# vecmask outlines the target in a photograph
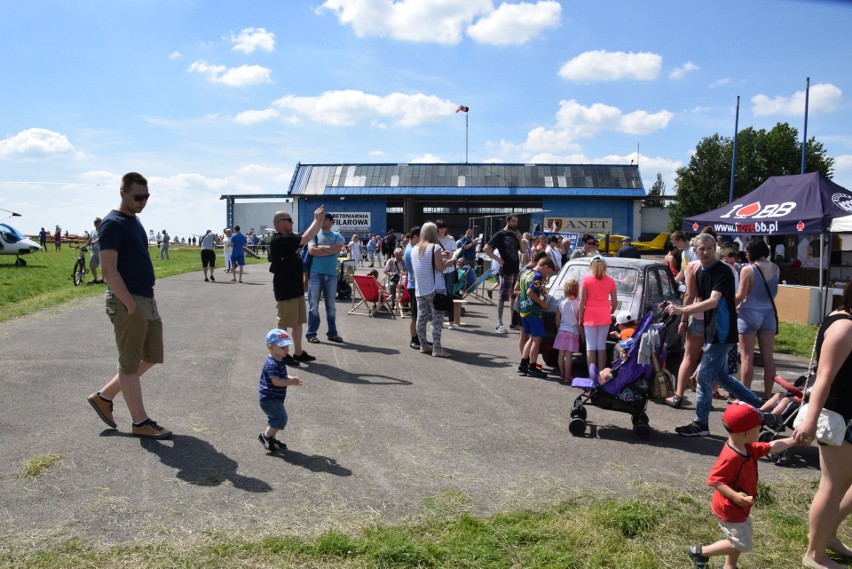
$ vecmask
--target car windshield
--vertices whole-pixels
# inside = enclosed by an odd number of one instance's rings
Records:
[[[613,278],[616,284],[616,290],[618,294],[629,295],[633,293],[636,288],[639,276],[639,271],[634,268],[609,266],[606,274]],[[560,281],[556,281],[552,284],[561,292],[565,280],[572,279],[579,283],[584,276],[589,273],[590,269],[589,265],[583,265],[579,264],[570,266],[565,274],[565,278]],[[552,289],[554,293],[556,289]]]
[[[24,235],[15,229],[10,226],[6,224],[0,224],[0,235],[2,235],[3,240],[9,243],[16,243],[24,239],[25,239]]]

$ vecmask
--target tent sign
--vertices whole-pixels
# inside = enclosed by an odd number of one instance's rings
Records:
[[[330,212],[334,217],[334,224],[337,230],[341,232],[352,233],[362,231],[369,231],[370,227],[370,212]]]

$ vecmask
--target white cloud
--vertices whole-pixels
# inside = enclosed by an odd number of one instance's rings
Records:
[[[556,116],[556,123],[552,128],[537,127],[529,131],[525,140],[518,144],[502,140],[499,144],[500,153],[509,160],[579,163],[583,163],[583,152],[578,140],[595,136],[603,131],[613,131],[636,135],[647,134],[667,127],[674,114],[664,110],[654,113],[641,110],[624,113],[618,108],[598,103],[588,106],[581,105],[576,100],[562,100]]]
[[[427,153],[411,160],[411,163],[444,163],[447,161],[442,158],[438,156],[434,155],[430,153]]]
[[[234,87],[238,87],[271,82],[270,78],[271,70],[267,68],[257,65],[243,65],[238,67],[230,68],[218,65],[211,65],[202,60],[193,63],[189,66],[188,71],[205,75],[208,81]]]
[[[317,11],[325,10],[335,14],[340,24],[351,26],[358,37],[384,37],[403,41],[452,45],[460,43],[464,29],[475,42],[499,44],[517,44],[527,42],[545,29],[558,25],[561,6],[553,0],[541,0],[535,3],[502,4],[495,10],[493,0],[470,0],[463,2],[452,0],[325,0]]]
[[[729,84],[731,83],[731,79],[729,78],[721,78],[708,85],[711,89]]]
[[[231,34],[230,40],[234,45],[232,49],[235,51],[240,51],[249,55],[257,49],[268,52],[274,51],[275,43],[275,34],[266,30],[265,28],[258,28],[250,27],[244,29],[237,35]]]
[[[698,70],[700,68],[691,62],[692,61],[687,61],[684,65],[674,68],[669,74],[669,78],[673,80],[678,80],[685,76],[687,73]]]
[[[41,158],[53,155],[74,153],[74,147],[65,135],[42,128],[32,128],[20,132],[10,137],[0,140],[0,156],[16,156],[26,158]]]
[[[609,52],[602,50],[596,50],[583,53],[564,64],[558,73],[563,79],[580,82],[605,81],[613,81],[622,79],[653,80],[659,76],[662,65],[662,56],[648,52]]]
[[[368,153],[371,157],[379,158],[386,157],[387,155],[384,151],[380,150],[373,150]]]
[[[556,115],[558,128],[568,133],[573,137],[590,137],[603,130],[609,130],[631,134],[647,134],[666,127],[674,114],[665,110],[653,113],[642,110],[637,110],[626,114],[616,107],[597,103],[590,106],[585,106],[572,99],[560,101],[560,108]]]
[[[273,103],[276,107],[290,110],[305,116],[316,122],[331,125],[353,125],[360,121],[371,121],[373,126],[384,127],[383,120],[392,120],[394,126],[410,127],[441,117],[453,115],[457,106],[450,101],[430,95],[395,93],[384,96],[369,94],[356,90],[326,91],[317,97],[309,97],[288,95],[277,100]]]
[[[481,18],[475,23],[467,28],[467,34],[478,43],[500,45],[517,45],[526,43],[536,37],[545,29],[557,27],[560,21],[561,11],[561,5],[555,1],[540,1],[534,4],[524,2],[519,4],[511,4],[503,3],[493,12]]]
[[[834,156],[833,179],[834,182],[848,189],[852,190],[852,155],[846,155]]]
[[[179,51],[173,51],[173,52],[169,54],[169,59],[176,60],[174,59],[179,59],[183,57],[183,54]]]
[[[265,109],[263,110],[247,110],[239,113],[233,118],[235,123],[248,125],[264,122],[278,118],[281,116],[280,112],[275,109]]]
[[[752,111],[756,116],[777,115],[803,115],[805,106],[805,90],[795,92],[791,97],[778,96],[771,99],[767,95],[759,94],[751,98],[753,106]],[[842,90],[831,84],[817,84],[810,87],[809,102],[809,113],[818,112],[830,112],[837,109],[842,99]]]

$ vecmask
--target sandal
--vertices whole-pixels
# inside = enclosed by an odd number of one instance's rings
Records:
[[[728,396],[724,395],[716,389],[714,389],[712,395],[713,399],[722,400],[727,400]]]
[[[311,337],[306,340],[310,343],[318,344],[321,341],[316,337]]]
[[[671,397],[664,399],[665,404],[671,407],[676,408],[681,408],[683,403],[683,396],[675,395]]]
[[[707,567],[709,563],[709,557],[704,555],[701,546],[689,546],[685,549],[687,554],[696,569],[703,569]]]

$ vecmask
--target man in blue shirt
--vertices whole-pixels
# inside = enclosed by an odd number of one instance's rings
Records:
[[[307,341],[311,343],[318,343],[317,334],[320,322],[319,310],[320,292],[324,297],[328,329],[327,336],[329,340],[338,343],[344,341],[337,332],[336,325],[337,259],[344,245],[344,240],[341,234],[332,230],[334,221],[332,213],[325,213],[321,228],[314,239],[308,242],[308,253],[313,257],[308,284],[309,305],[308,324],[306,335]]]
[[[246,236],[240,232],[240,226],[238,225],[234,227],[234,232],[230,239],[232,250],[231,257],[233,269],[233,275],[232,282],[237,280],[237,267],[239,267],[239,282],[242,283],[243,272],[245,263],[244,251],[247,240]]]
[[[102,276],[107,283],[106,311],[113,325],[119,354],[118,373],[99,391],[89,396],[88,400],[103,422],[113,428],[117,427],[113,414],[113,400],[119,393],[123,394],[133,422],[132,432],[135,436],[160,439],[171,437],[172,432],[161,427],[149,417],[143,403],[140,377],[155,364],[163,362],[163,347],[162,324],[154,297],[155,274],[148,250],[147,234],[137,216],[148,203],[149,193],[146,178],[132,171],[123,177],[120,190],[121,202],[118,209],[113,210],[103,218],[99,231]]]

